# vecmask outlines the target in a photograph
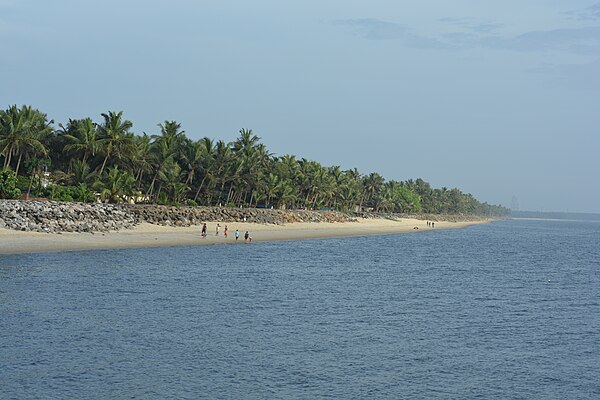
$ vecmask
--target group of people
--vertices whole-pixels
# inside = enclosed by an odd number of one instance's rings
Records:
[[[435,223],[432,221],[427,221],[427,226],[433,228],[434,228]]]
[[[201,233],[203,239],[206,239],[207,235],[207,224],[203,222]],[[246,231],[244,235],[244,241],[247,242],[252,242],[252,238],[249,234],[249,231]],[[215,230],[215,236],[219,236],[221,226],[217,223]],[[229,229],[227,225],[225,225],[224,230],[224,237],[227,238],[229,233]],[[234,234],[236,242],[239,238],[240,237],[240,233],[238,229],[236,229]]]

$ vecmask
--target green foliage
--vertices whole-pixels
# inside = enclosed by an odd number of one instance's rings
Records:
[[[95,195],[89,190],[87,186],[82,184],[83,185],[75,186],[49,185],[45,188],[43,194],[51,200],[60,201],[70,201],[85,202],[90,203],[95,201],[96,199]]]
[[[51,171],[52,197],[65,200],[94,201],[89,188],[94,188],[104,201],[119,202],[135,200],[160,204],[223,205],[234,207],[259,207],[352,210],[374,210],[405,213],[441,213],[495,215],[508,214],[508,209],[479,202],[472,195],[462,193],[459,189],[433,188],[423,180],[387,181],[378,173],[362,174],[356,169],[345,170],[338,166],[325,166],[317,162],[292,155],[274,156],[251,129],[240,129],[238,138],[230,143],[205,137],[196,141],[189,139],[178,121],[165,121],[158,125],[157,134],[136,135],[130,131],[134,125],[119,112],[110,111],[101,114],[100,123],[88,118],[69,121],[57,131],[52,130],[45,114],[29,106],[13,107],[0,111],[0,161],[17,171],[21,168],[29,176],[19,180],[17,186],[32,193],[40,193],[46,170]]]
[[[197,202],[192,199],[188,199],[186,202],[186,205],[189,206],[197,206]]]
[[[21,194],[21,190],[17,189],[17,181],[14,172],[9,169],[2,169],[0,172],[0,199],[15,199],[19,198]]]
[[[51,200],[60,201],[74,201],[72,193],[71,187],[67,186],[52,185],[48,187],[48,193],[47,197]]]
[[[0,152],[4,157],[4,168],[15,166],[14,171],[18,177],[22,162],[39,155],[46,155],[49,151],[42,141],[52,132],[51,125],[52,121],[48,121],[46,114],[41,113],[40,111],[24,105],[20,108],[14,105],[5,110],[0,110]]]
[[[160,205],[168,205],[169,203],[167,195],[165,192],[164,192],[159,193],[159,194],[157,203]]]
[[[101,180],[96,182],[95,188],[101,190],[100,197],[103,201],[107,201],[117,203],[128,201],[131,198],[139,194],[135,187],[135,180],[132,174],[127,171],[120,171],[118,167],[115,166],[108,169],[108,173],[104,174]]]
[[[87,185],[83,184],[79,184],[81,185],[74,187],[73,192],[73,196],[75,201],[90,203],[95,201],[96,197],[91,190],[88,189]]]
[[[30,184],[30,177],[29,177],[21,175],[17,177],[16,178],[16,186],[18,189],[22,191],[26,191],[28,188]]]

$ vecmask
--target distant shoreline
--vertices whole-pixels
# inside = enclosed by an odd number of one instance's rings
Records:
[[[551,221],[572,222],[600,222],[600,220],[598,219],[579,219],[557,218],[544,218],[524,217],[512,217],[511,220],[515,220],[536,221]]]
[[[398,221],[379,219],[361,219],[356,222],[316,223],[293,223],[282,225],[276,225],[236,222],[212,222],[208,224],[208,235],[204,240],[201,236],[201,227],[197,225],[188,227],[168,227],[144,223],[137,226],[132,229],[102,233],[56,233],[52,234],[33,232],[22,232],[0,228],[0,254],[15,254],[112,249],[215,245],[222,244],[244,244],[244,234],[247,230],[253,239],[252,243],[285,240],[297,240],[370,235],[381,235],[412,232],[422,232],[443,229],[456,229],[489,222],[492,220],[480,220],[459,222],[435,221],[435,228],[428,227],[425,220],[408,218]],[[226,224],[229,228],[228,237],[224,237],[224,228]],[[218,223],[221,228],[218,237],[215,233],[215,228]],[[236,243],[234,235],[237,228],[240,236]]]
[[[578,212],[566,212],[550,211],[546,212],[544,211],[512,211],[508,217],[512,219],[551,220],[562,220],[585,221],[591,220],[600,221],[600,213]]]

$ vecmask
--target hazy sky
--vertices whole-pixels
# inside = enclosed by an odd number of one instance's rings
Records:
[[[600,3],[596,0],[469,0],[371,1],[193,0],[0,0],[0,107],[27,103],[45,112],[57,122],[89,116],[99,121],[101,112],[123,110],[137,132],[157,133],[157,123],[174,119],[181,122],[188,136],[195,139],[205,136],[232,141],[240,128],[252,128],[275,155],[291,154],[368,173],[378,171],[388,179],[423,178],[436,187],[458,187],[484,201],[509,206],[513,195],[518,197],[521,209],[600,212]]]

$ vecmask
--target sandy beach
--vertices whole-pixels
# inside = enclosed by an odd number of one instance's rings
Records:
[[[72,233],[52,234],[14,231],[0,228],[0,254],[10,254],[105,249],[206,245],[227,244],[244,244],[244,232],[249,231],[253,243],[280,240],[296,240],[318,238],[389,234],[407,232],[423,232],[431,229],[424,220],[404,219],[400,221],[365,219],[361,219],[356,222],[338,223],[296,223],[284,225],[270,225],[247,223],[230,223],[228,238],[223,237],[225,223],[220,222],[221,227],[219,235],[215,235],[216,222],[208,223],[208,236],[203,240],[200,226],[184,227],[168,227],[144,223],[130,230],[102,233]],[[482,220],[465,222],[435,222],[435,229],[454,229],[487,222]],[[240,237],[236,243],[234,235],[235,229],[239,229]]]

